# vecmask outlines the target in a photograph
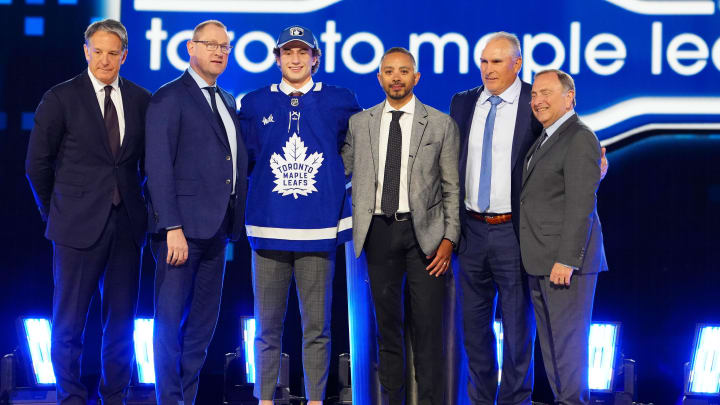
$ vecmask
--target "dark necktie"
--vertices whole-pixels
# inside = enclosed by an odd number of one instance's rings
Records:
[[[482,151],[477,205],[481,212],[485,212],[489,207],[490,201],[492,170],[492,148],[494,128],[495,119],[498,105],[502,102],[502,98],[494,95],[488,98],[491,105],[490,109],[486,118],[483,137]]]
[[[299,91],[295,91],[288,94],[292,97],[299,97],[303,95],[303,93]]]
[[[397,212],[399,204],[400,170],[401,163],[402,133],[399,120],[404,111],[391,111],[392,117],[389,128],[389,134],[387,144],[387,149],[385,161],[383,187],[381,202],[381,209],[384,214],[388,216],[392,216]]]
[[[541,138],[536,147],[533,151],[528,160],[528,168],[536,153],[538,152],[548,136],[547,132],[543,129],[542,133],[540,137]]]
[[[216,119],[222,131],[227,138],[227,132],[217,106],[215,94],[216,90],[215,86],[203,87],[209,94],[210,98],[211,106]]]
[[[104,109],[104,121],[109,143],[114,160],[117,160],[121,144],[120,139],[120,133],[118,116],[117,111],[111,98],[112,86],[109,85],[104,87],[105,92]],[[122,201],[116,183],[113,192],[113,205],[117,205]]]

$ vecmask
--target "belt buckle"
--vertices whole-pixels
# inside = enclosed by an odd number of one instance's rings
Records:
[[[398,218],[398,212],[395,212],[394,214],[394,218],[397,222],[401,222],[409,220],[407,219],[409,218],[402,219]]]

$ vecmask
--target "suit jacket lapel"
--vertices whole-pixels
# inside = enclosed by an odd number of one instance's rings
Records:
[[[536,158],[537,156],[533,157],[530,166],[528,163],[533,153],[537,148],[539,143],[543,141],[545,129],[543,132],[533,143],[528,150],[523,162],[523,180],[522,184],[524,185],[530,173],[534,167],[537,160]]]
[[[479,97],[482,92],[483,86],[479,86],[469,91],[468,94],[463,103],[459,106],[460,110],[457,123],[460,128],[460,132],[459,171],[460,189],[463,197],[465,194],[465,184],[468,154],[469,140],[470,132],[476,104]]]
[[[577,121],[577,116],[575,113],[561,125],[552,136],[551,135],[538,151],[533,154],[537,146],[537,143],[542,141],[543,136],[539,137],[530,149],[525,159],[526,168],[523,183],[527,180],[539,161],[547,154],[558,141],[564,133],[571,125]],[[529,157],[532,156],[532,160],[530,161],[529,166],[527,165]]]
[[[418,150],[427,125],[427,119],[428,113],[423,103],[422,103],[416,98],[414,114],[413,115],[413,121],[410,140],[409,151],[409,155],[415,157],[408,160],[407,171],[408,190],[409,190],[412,170],[414,162],[417,161]]]
[[[79,98],[84,105],[86,109],[93,118],[97,127],[96,131],[92,131],[101,137],[100,141],[106,150],[108,158],[112,161],[114,161],[112,152],[110,146],[104,120],[93,85],[90,79],[88,71],[86,70],[79,76],[79,86],[78,90],[79,94]]]
[[[375,176],[377,179],[378,173],[379,149],[379,136],[381,120],[385,102],[383,102],[370,109],[369,114],[369,124],[368,122],[370,145],[372,153]]]
[[[221,98],[227,109],[231,118],[235,128],[236,138],[236,142],[238,146],[238,149],[242,148],[243,151],[245,148],[240,128],[238,117],[235,110],[236,110],[234,100],[230,94],[224,90],[220,89]]]
[[[136,122],[135,111],[131,106],[133,105],[130,96],[129,91],[126,87],[123,78],[119,77],[119,85],[121,92],[123,107],[123,111],[125,126],[125,131],[118,156],[118,162],[123,159],[126,152],[130,147],[130,143],[134,141],[135,134],[133,130],[134,126],[132,124]]]
[[[183,82],[186,86],[193,100],[195,101],[197,109],[208,121],[221,143],[229,150],[229,145],[227,137],[220,127],[210,105],[202,92],[206,90],[201,89],[189,73],[186,71],[182,77]]]
[[[517,160],[521,157],[525,158],[525,156],[520,156],[520,151],[526,137],[533,132],[532,130],[530,122],[532,114],[530,107],[530,97],[529,88],[528,91],[522,82],[521,85],[521,91],[518,100],[519,104],[518,105],[512,144],[511,161],[511,168],[515,167]],[[530,150],[535,150],[531,148]]]
[[[466,103],[465,115],[462,120],[464,127],[462,132],[464,136],[464,144],[465,148],[467,148],[469,136],[474,116],[475,107],[480,96],[485,86],[479,86],[472,90],[468,99],[469,103]]]

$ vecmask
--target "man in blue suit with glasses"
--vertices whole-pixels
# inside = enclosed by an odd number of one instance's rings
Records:
[[[242,233],[246,189],[247,153],[241,137],[234,98],[216,85],[217,78],[225,70],[231,48],[226,28],[220,21],[210,20],[198,25],[187,45],[191,65],[181,77],[161,87],[153,96],[148,110],[146,130],[147,135],[146,164],[150,196],[149,215],[152,251],[156,261],[154,345],[156,384],[158,404],[193,404],[197,393],[199,375],[213,335],[219,312],[225,265],[225,252],[228,240],[237,240]]]

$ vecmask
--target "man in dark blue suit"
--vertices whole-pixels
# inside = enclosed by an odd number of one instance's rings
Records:
[[[468,390],[472,404],[530,404],[533,382],[533,351],[535,327],[526,277],[522,269],[518,235],[518,205],[521,186],[524,156],[543,129],[530,110],[531,85],[521,81],[518,76],[522,63],[519,39],[512,34],[500,32],[491,35],[481,56],[482,86],[458,93],[452,99],[450,113],[459,125],[461,137],[459,163],[461,236],[458,252],[460,270],[457,278],[463,317],[463,338],[468,360],[470,378]],[[498,368],[493,324],[498,294],[500,298],[503,332],[503,350],[501,382],[498,390]]]
[[[219,314],[225,265],[225,252],[228,239],[237,240],[242,234],[247,178],[247,152],[241,137],[234,98],[216,85],[217,77],[225,70],[231,48],[226,28],[220,21],[210,20],[197,25],[187,46],[190,57],[190,67],[182,76],[160,88],[153,96],[148,110],[146,130],[147,135],[146,164],[150,197],[149,210],[149,230],[153,233],[151,247],[156,262],[155,295],[154,352],[157,400],[159,404],[193,404],[197,393],[199,377]]]
[[[99,389],[103,404],[120,404],[124,402],[132,371],[133,351],[133,323],[137,302],[142,250],[145,242],[146,212],[141,183],[144,177],[140,170],[145,144],[145,114],[150,98],[148,91],[117,75],[127,56],[127,32],[121,23],[108,19],[91,24],[86,30],[84,50],[89,69],[72,79],[56,86],[46,93],[36,111],[26,159],[26,172],[43,220],[47,222],[46,237],[54,242],[53,269],[54,284],[51,355],[57,383],[58,404],[86,404],[89,396],[80,380],[80,360],[85,322],[91,299],[99,284],[103,330],[102,351],[102,376]]]

